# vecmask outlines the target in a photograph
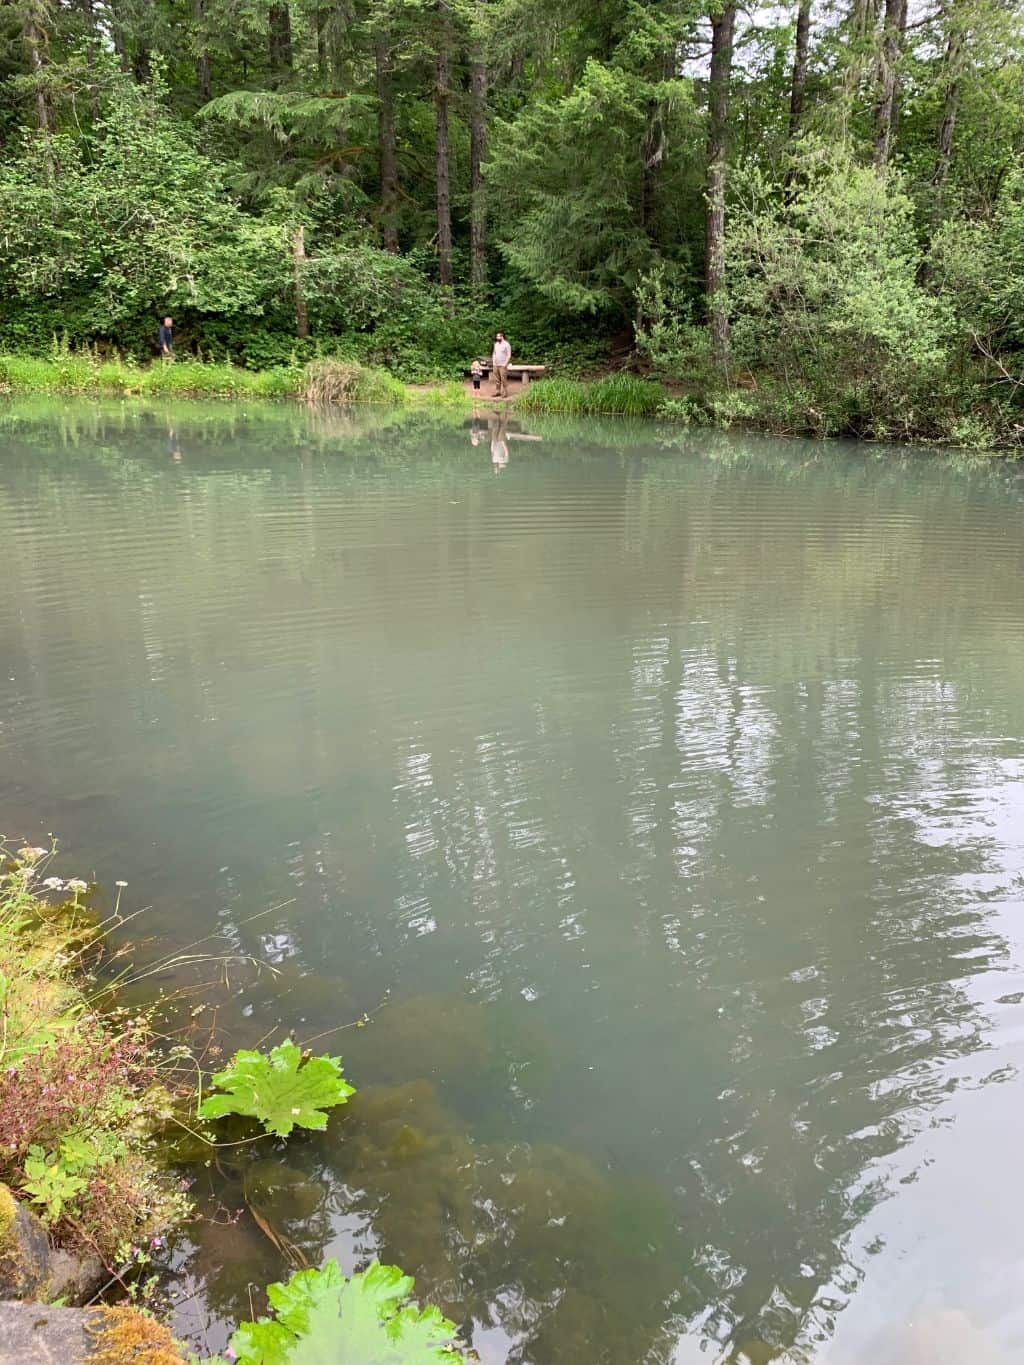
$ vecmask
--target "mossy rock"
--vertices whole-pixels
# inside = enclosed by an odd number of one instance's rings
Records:
[[[16,1200],[7,1186],[0,1184],[0,1301],[14,1300],[44,1302],[60,1299],[70,1303],[85,1302],[105,1279],[102,1263],[94,1256],[81,1256],[51,1248],[48,1235],[40,1220],[23,1204]]]
[[[185,1359],[168,1328],[153,1317],[127,1305],[95,1310],[89,1317],[86,1329],[89,1340],[88,1365],[182,1365]]]
[[[0,1182],[0,1256],[4,1252],[8,1244],[16,1217],[18,1207],[17,1202],[7,1186]]]
[[[0,1300],[36,1300],[47,1297],[46,1291],[50,1278],[50,1249],[48,1237],[41,1223],[21,1204],[17,1202],[6,1185],[0,1187]]]
[[[186,1358],[166,1327],[154,1318],[131,1307],[92,1309],[53,1308],[32,1304],[0,1303],[0,1365],[184,1365]]]

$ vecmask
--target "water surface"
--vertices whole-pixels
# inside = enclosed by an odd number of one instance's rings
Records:
[[[296,407],[144,406],[24,401],[0,407],[0,830],[61,836],[66,871],[128,881],[126,904],[148,907],[143,961],[216,932],[215,950],[242,958],[210,992],[225,1047],[288,1031],[341,1052],[360,1094],[326,1133],[199,1170],[196,1191],[206,1215],[177,1253],[189,1295],[178,1321],[197,1346],[219,1347],[256,1287],[304,1260],[396,1260],[466,1329],[487,1365],[781,1360],[1010,1362],[1024,1355],[1017,1157],[1024,1000],[1021,912],[1024,863],[1024,484],[1015,466],[888,450],[552,419],[499,431],[444,416],[310,414]],[[331,1032],[367,1012],[368,1027]]]

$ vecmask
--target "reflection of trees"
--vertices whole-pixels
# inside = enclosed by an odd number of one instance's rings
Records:
[[[59,773],[45,806],[68,843],[185,849],[195,869],[117,866],[175,907],[164,922],[185,942],[216,921],[244,949],[273,956],[281,976],[239,985],[239,1039],[291,1023],[307,1038],[396,992],[373,1026],[338,1041],[363,1094],[327,1139],[288,1148],[296,1179],[260,1191],[267,1219],[313,1260],[345,1237],[350,1259],[378,1246],[463,1319],[502,1326],[525,1361],[666,1359],[680,1329],[741,1345],[761,1359],[828,1328],[823,1286],[855,1283],[848,1236],[886,1190],[879,1164],[907,1144],[954,1081],[953,1063],[981,1045],[983,1025],[967,988],[1004,950],[969,884],[993,851],[980,832],[934,837],[978,792],[1000,790],[978,741],[1022,732],[1019,501],[998,469],[958,472],[916,456],[890,463],[833,448],[695,433],[643,437],[638,456],[615,447],[628,427],[550,425],[497,496],[460,432],[414,415],[378,423],[287,408],[267,420],[174,416],[184,464],[167,462],[162,420],[83,418],[55,464],[17,429],[18,483],[0,502],[0,530],[21,547],[0,597],[20,697],[4,711],[17,779],[30,789]],[[229,1317],[248,1310],[231,1273],[210,1294]],[[228,1202],[251,1200],[254,1175],[225,1167]],[[228,1233],[201,1234],[210,1261],[227,1260]],[[293,895],[296,904],[245,927],[246,913]],[[268,1239],[255,1235],[266,1256],[253,1278],[284,1270]],[[24,518],[24,479],[40,512]]]

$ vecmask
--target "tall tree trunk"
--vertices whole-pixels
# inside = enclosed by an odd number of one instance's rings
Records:
[[[475,290],[481,292],[486,282],[487,272],[486,249],[486,192],[482,167],[486,156],[487,124],[487,68],[478,49],[474,56],[470,69],[471,106],[470,111],[470,256],[471,280]]]
[[[194,0],[193,10],[196,33],[196,81],[198,97],[202,105],[210,102],[212,89],[211,80],[211,67],[205,27],[205,15],[206,11],[205,0]]]
[[[119,13],[119,6],[111,3],[110,8],[111,19],[110,24],[111,39],[121,72],[127,74],[131,71],[131,66],[125,25]]]
[[[275,85],[292,67],[292,50],[290,12],[289,6],[286,2],[270,5],[268,16],[268,38],[270,69]]]
[[[907,0],[886,0],[882,39],[878,63],[878,97],[875,107],[874,164],[878,170],[884,169],[890,158],[898,110],[899,86],[899,63],[903,50],[907,19]]]
[[[151,41],[153,33],[153,0],[141,0],[138,6],[135,30],[136,37],[132,65],[132,70],[135,81],[141,85],[149,81],[151,74]]]
[[[436,194],[439,276],[441,284],[449,287],[453,282],[450,189],[449,120],[450,85],[450,57],[447,24],[446,20],[439,35],[436,62]],[[441,0],[440,8],[444,14],[445,3]]]
[[[306,260],[304,233],[304,227],[300,225],[294,230],[292,246],[293,250],[294,293],[297,337],[302,340],[309,338],[309,321],[304,282],[304,272]]]
[[[934,194],[933,215],[937,224],[944,216],[945,206],[945,193],[952,161],[955,129],[960,104],[963,58],[966,46],[967,33],[955,28],[948,39],[945,63],[945,89],[942,119],[939,130],[935,170],[933,176]]]
[[[722,295],[725,271],[725,230],[726,148],[736,12],[736,3],[727,0],[720,13],[712,19],[712,42],[709,87],[709,120],[707,150],[707,194],[705,225],[705,296],[712,357],[717,365],[724,366],[728,359],[729,332],[727,311]]]
[[[846,53],[846,67],[843,79],[843,92],[845,97],[840,103],[843,136],[847,134],[849,120],[859,102],[858,96],[863,80],[865,66],[874,49],[878,0],[851,0],[849,15],[845,26],[847,34]]]
[[[35,100],[37,122],[40,130],[45,133],[49,133],[51,129],[51,119],[48,99],[42,80],[46,65],[43,54],[45,40],[41,30],[32,17],[25,24],[24,34],[29,53],[32,72],[37,80]]]
[[[794,62],[791,86],[789,118],[789,138],[794,141],[800,130],[803,108],[808,65],[811,12],[811,0],[799,0],[796,25]]]
[[[378,101],[378,134],[382,237],[384,249],[392,253],[398,253],[398,206],[399,188],[398,184],[392,50],[386,37],[378,36],[375,42],[376,85]]]
[[[657,241],[657,187],[661,168],[667,148],[666,126],[662,104],[659,99],[653,98],[647,102],[645,131],[641,149],[641,168],[640,213],[641,225],[651,242]],[[675,73],[678,50],[674,47],[661,57],[657,68],[651,72],[652,79],[671,80]]]
[[[321,81],[325,78],[327,69],[326,34],[325,30],[329,13],[326,8],[318,7],[315,15],[317,57],[317,67],[318,75]]]
[[[649,238],[653,238],[655,219],[655,197],[657,173],[664,151],[663,131],[658,103],[652,100],[647,106],[647,122],[641,152],[640,218],[642,228]]]

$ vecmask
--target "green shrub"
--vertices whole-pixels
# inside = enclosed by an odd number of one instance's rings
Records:
[[[685,396],[678,398],[669,398],[663,399],[657,411],[657,417],[682,425],[700,424],[706,420],[705,410],[694,399]]]
[[[910,202],[895,176],[880,177],[872,167],[859,166],[841,150],[810,145],[803,152],[796,189],[786,194],[780,185],[751,171],[736,183],[738,199],[730,218],[727,252],[733,362],[756,375],[763,392],[751,405],[752,415],[771,398],[794,428],[825,434],[845,432],[878,438],[909,437],[926,428],[925,412],[934,409],[934,393],[946,369],[950,331],[949,310],[921,284],[921,260]],[[720,413],[720,420],[732,420],[732,409]]]

